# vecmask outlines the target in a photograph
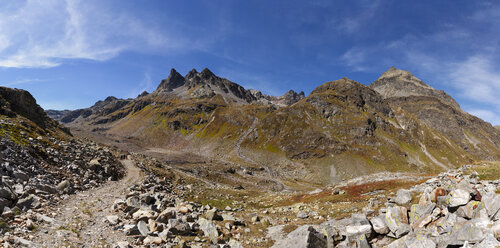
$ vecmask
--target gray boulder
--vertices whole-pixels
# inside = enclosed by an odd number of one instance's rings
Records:
[[[209,239],[213,244],[217,244],[219,234],[215,225],[210,221],[206,219],[202,218],[199,218],[197,222],[199,226],[200,230],[202,230],[203,231],[205,236],[209,238]]]
[[[417,234],[416,237],[414,237],[410,238],[405,241],[405,245],[406,247],[417,248],[434,248],[436,247],[436,243],[430,239],[424,236]]]
[[[38,196],[31,194],[26,197],[21,199],[17,202],[17,206],[20,208],[24,210],[33,209],[39,208],[41,206],[40,199]]]
[[[397,195],[394,201],[398,204],[401,205],[405,205],[411,202],[412,198],[411,194],[409,190],[401,189],[400,188],[397,192]]]
[[[365,235],[366,237],[370,237],[372,233],[372,227],[365,215],[361,214],[353,214],[351,218],[351,224],[347,225],[345,230],[347,237],[358,237],[361,235]]]
[[[378,234],[380,234],[384,235],[388,233],[389,233],[390,230],[386,224],[384,220],[384,216],[376,216],[370,220],[371,223],[374,231]]]
[[[500,194],[490,193],[483,195],[481,202],[485,205],[484,206],[487,211],[488,215],[492,218],[497,215],[500,210]]]
[[[207,220],[213,221],[211,220],[219,220],[219,221],[223,220],[222,216],[219,213],[218,209],[214,208],[209,210],[205,213],[205,218],[206,216]]]
[[[489,234],[488,235],[482,241],[474,246],[472,247],[475,248],[496,248],[500,247],[500,243],[493,235]]]
[[[150,232],[150,231],[147,224],[145,224],[147,223],[141,220],[137,224],[137,228],[142,236],[148,236]]]
[[[471,198],[471,196],[469,192],[463,189],[456,189],[452,191],[451,191],[449,195],[449,207],[456,207],[460,206],[465,205],[468,203]]]
[[[406,234],[410,231],[410,227],[408,222],[407,209],[404,207],[396,206],[395,206],[387,208],[385,219],[386,224],[389,228],[391,232],[390,235],[396,238],[398,238]]]
[[[312,226],[305,225],[299,227],[282,238],[283,239],[276,240],[272,248],[287,248],[291,247],[298,248],[327,248],[327,237],[323,234],[316,231]]]

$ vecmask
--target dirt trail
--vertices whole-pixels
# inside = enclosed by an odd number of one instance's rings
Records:
[[[32,240],[36,247],[110,247],[117,242],[127,240],[126,236],[120,231],[113,230],[112,226],[104,221],[106,216],[116,214],[110,209],[116,199],[124,199],[128,188],[133,185],[141,182],[143,175],[139,168],[135,166],[133,160],[121,160],[127,172],[125,177],[118,181],[109,182],[97,188],[72,195],[67,198],[58,206],[54,207],[52,212],[54,217],[53,221],[49,220],[46,224],[39,226]]]

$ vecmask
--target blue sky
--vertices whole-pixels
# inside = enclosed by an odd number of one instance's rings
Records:
[[[116,0],[107,1],[97,0],[76,1],[69,0],[0,1],[0,85],[29,90],[43,108],[70,109],[86,107],[110,95],[123,98],[134,97],[144,90],[153,91],[162,79],[167,77],[171,67],[184,74],[193,68],[200,70],[207,67],[220,76],[225,77],[248,88],[258,89],[269,94],[280,95],[291,89],[308,93],[320,84],[346,76],[364,84],[369,84],[391,66],[411,71],[416,76],[435,88],[444,90],[454,97],[465,110],[494,124],[500,125],[500,3],[496,1],[375,1],[335,1],[325,0],[297,1],[293,0],[273,1],[256,0],[248,1],[219,0],[189,1],[152,0],[146,1]]]

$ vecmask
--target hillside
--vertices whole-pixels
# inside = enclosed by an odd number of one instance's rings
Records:
[[[268,96],[254,90],[248,90],[226,79],[218,77],[206,68],[200,72],[192,70],[185,77],[172,69],[169,77],[161,82],[156,91],[142,94],[134,99],[120,99],[109,97],[89,108],[72,111],[59,118],[66,126],[123,147],[133,144],[146,150],[157,149],[197,154],[201,156],[237,164],[241,166],[263,170],[261,174],[269,182],[295,187],[297,183],[324,185],[361,175],[384,171],[438,172],[477,160],[492,160],[500,158],[500,132],[489,124],[464,112],[450,96],[427,85],[408,72],[392,68],[368,87],[346,78],[325,83],[314,90],[307,97],[302,93],[290,92],[280,97]]]
[[[41,208],[63,199],[65,195],[93,187],[109,180],[116,180],[123,175],[122,167],[111,152],[103,147],[89,141],[85,141],[72,137],[68,129],[49,117],[36,102],[29,92],[23,90],[0,87],[0,173],[1,177],[0,186],[0,234],[10,231],[16,234],[27,226],[22,220],[27,220],[25,214],[29,214],[33,210],[37,211]]]

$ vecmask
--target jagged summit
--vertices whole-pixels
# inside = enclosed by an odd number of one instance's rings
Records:
[[[438,99],[444,104],[451,106],[459,111],[460,107],[457,102],[442,90],[437,90],[422,81],[406,70],[396,69],[395,67],[391,67],[388,71],[385,72],[375,81],[368,86],[386,98],[401,97],[417,96],[432,97]]]
[[[216,75],[208,68],[204,68],[200,73],[194,68],[183,77],[175,69],[171,69],[169,78],[162,80],[155,93],[157,95],[172,94],[184,99],[189,98],[210,98],[220,94],[227,103],[246,104],[252,103],[273,104],[280,106],[288,106],[297,102],[305,97],[305,93],[302,91],[298,93],[292,90],[288,91],[285,95],[277,97],[263,94],[259,91],[255,90],[248,90],[240,85],[223,78]]]
[[[185,84],[185,78],[180,74],[173,68],[172,68],[170,72],[169,77],[166,79],[162,80],[156,91],[166,91],[168,92]]]

